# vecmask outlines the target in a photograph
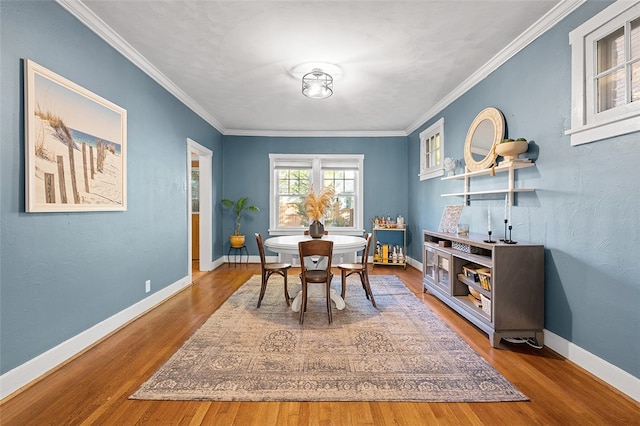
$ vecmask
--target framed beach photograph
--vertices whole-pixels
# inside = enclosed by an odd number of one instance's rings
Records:
[[[25,208],[27,212],[122,211],[127,210],[126,151],[126,110],[26,58],[25,63],[25,136],[26,183]]]

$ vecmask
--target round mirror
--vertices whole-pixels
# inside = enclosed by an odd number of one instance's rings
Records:
[[[465,142],[464,152],[464,156],[466,168],[470,171],[479,171],[490,167],[495,163],[496,159],[495,146],[503,139],[505,124],[503,115],[497,108],[489,107],[480,112],[473,121],[468,131]]]

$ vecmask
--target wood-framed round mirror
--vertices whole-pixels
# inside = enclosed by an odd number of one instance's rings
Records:
[[[495,146],[503,140],[505,129],[505,122],[504,117],[500,110],[493,107],[488,107],[480,112],[475,118],[468,131],[465,142],[464,151],[465,166],[470,171],[477,171],[486,169],[490,167],[495,163],[497,156],[495,152]]]

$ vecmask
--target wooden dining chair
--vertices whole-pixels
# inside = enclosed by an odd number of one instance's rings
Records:
[[[366,245],[362,255],[361,263],[342,263],[337,266],[341,272],[342,287],[341,296],[344,300],[346,291],[346,283],[347,277],[353,274],[358,274],[360,277],[361,283],[365,292],[367,299],[371,300],[373,306],[377,307],[370,285],[367,266],[368,264],[368,256],[371,240],[371,234],[366,234],[365,238],[366,240]]]
[[[298,244],[301,267],[301,272],[300,276],[302,287],[302,298],[301,303],[299,321],[302,325],[304,321],[304,316],[307,306],[308,284],[315,283],[325,283],[326,301],[329,324],[333,323],[332,322],[331,301],[330,297],[331,283],[333,276],[331,269],[331,261],[333,253],[333,241],[320,239],[300,241]],[[304,259],[308,257],[326,257],[326,267],[322,269],[312,269],[306,266]]]
[[[290,299],[288,291],[288,287],[287,276],[288,270],[292,265],[288,263],[267,263],[266,261],[262,237],[260,233],[255,233],[257,243],[259,251],[261,264],[261,286],[259,298],[256,308],[260,308],[261,302],[265,294],[268,281],[272,274],[277,274],[282,276],[284,280],[284,293],[287,306],[290,306]]]

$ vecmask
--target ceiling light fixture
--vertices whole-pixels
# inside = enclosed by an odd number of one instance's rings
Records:
[[[313,99],[324,99],[330,97],[333,93],[333,77],[318,68],[314,68],[313,70],[302,77],[302,93],[306,96]]]

